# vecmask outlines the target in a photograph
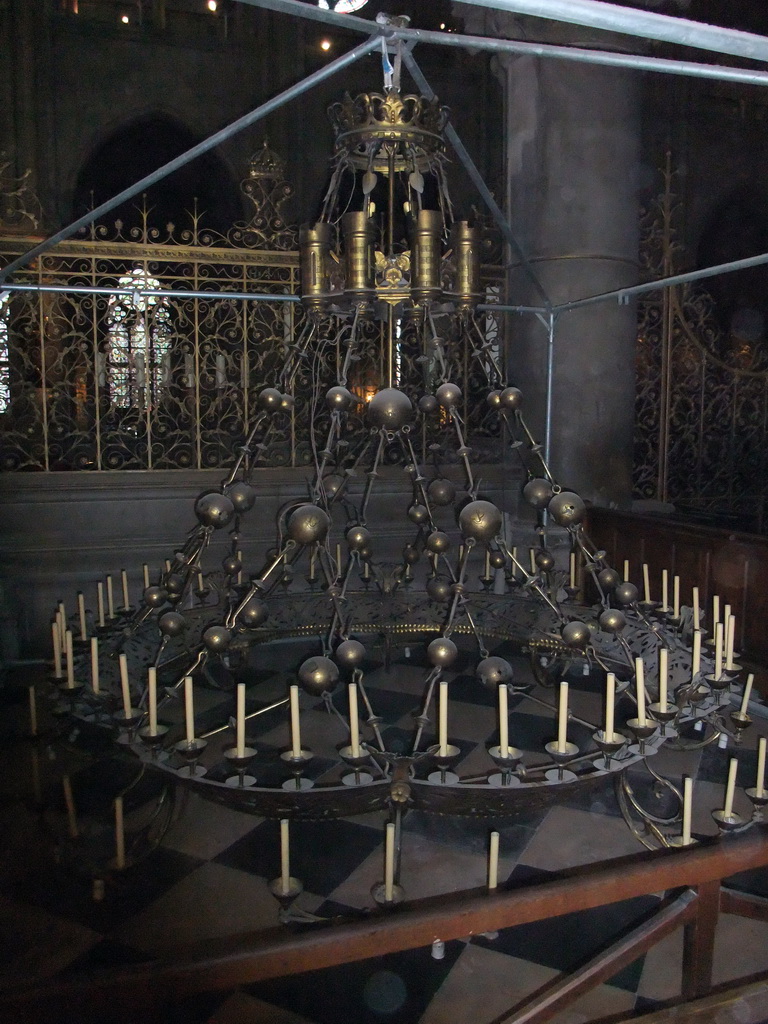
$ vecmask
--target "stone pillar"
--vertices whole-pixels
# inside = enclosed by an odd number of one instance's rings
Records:
[[[631,71],[528,56],[503,55],[498,64],[505,86],[507,206],[511,226],[551,302],[555,305],[637,282],[638,220],[636,180],[639,157],[639,73]],[[626,506],[630,502],[634,416],[636,315],[634,304],[619,306],[616,300],[562,314],[556,322],[551,430],[551,466],[557,481],[597,504]],[[509,377],[524,392],[526,416],[539,440],[544,442],[547,371],[547,332],[532,314],[512,318]],[[604,33],[532,19],[493,14],[468,30],[538,41],[606,49],[615,42]],[[518,266],[510,274],[510,302],[538,306],[542,300]]]

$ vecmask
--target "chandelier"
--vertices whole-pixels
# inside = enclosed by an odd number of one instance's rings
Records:
[[[87,611],[82,593],[74,615],[59,605],[52,630],[56,706],[86,727],[115,737],[125,751],[170,784],[192,787],[203,796],[281,821],[282,869],[273,891],[288,906],[302,887],[289,873],[289,821],[382,810],[388,817],[383,880],[373,897],[387,905],[402,897],[398,848],[401,817],[411,808],[488,818],[522,811],[615,777],[623,813],[646,846],[691,844],[691,779],[681,789],[647,766],[674,801],[664,818],[643,807],[626,781],[628,768],[641,766],[664,746],[707,744],[721,735],[736,746],[749,723],[750,676],[737,711],[729,703],[741,671],[733,648],[733,618],[714,607],[706,634],[695,589],[691,608],[680,606],[679,579],[663,576],[660,601],[654,598],[646,565],[641,586],[611,566],[587,536],[585,501],[558,483],[525,420],[525,400],[484,331],[481,226],[455,217],[447,186],[444,106],[392,87],[340,101],[329,110],[336,137],[329,186],[319,219],[300,235],[301,295],[306,315],[271,383],[259,393],[259,413],[221,486],[196,498],[194,527],[154,579],[145,565],[142,593],[134,606],[124,572],[117,601],[111,577],[98,585],[96,612]],[[257,455],[273,423],[293,407],[295,385],[323,346],[334,345],[333,379],[313,378],[313,470],[306,492],[282,506],[272,543],[249,517],[258,497]],[[483,493],[465,428],[467,366],[525,475],[523,497],[536,516],[536,540],[524,557],[505,532],[502,510]],[[404,651],[423,644],[424,669],[410,741],[392,746],[368,674],[372,645]],[[451,740],[452,688],[458,662],[470,658],[490,730],[498,729],[484,768],[462,775],[462,748]],[[412,537],[394,558],[387,545],[377,481],[385,464],[401,466],[410,495],[401,512]],[[741,830],[762,817],[766,741],[761,740],[751,820],[734,813],[737,758],[731,758],[722,806],[713,813],[721,832]],[[336,763],[317,778],[301,724],[306,707],[318,703],[328,711],[328,756]],[[516,746],[516,705],[523,697],[551,716],[551,734],[534,753]],[[259,697],[258,669],[271,653],[290,668],[289,684],[276,701],[247,713],[248,702]],[[266,763],[248,733],[254,718],[277,714],[284,742],[277,763]],[[233,700],[229,715],[202,729],[197,708],[219,672]],[[576,670],[599,684],[591,717],[574,713],[568,680]],[[450,438],[447,454],[464,479],[458,488],[425,440],[437,423]],[[507,653],[512,646],[531,652],[534,677],[517,680]],[[265,550],[261,561],[244,565],[242,535],[255,526]],[[381,371],[377,381],[358,376],[361,352],[375,350]],[[490,843],[489,886],[496,886],[497,833]],[[125,863],[119,817],[116,861]],[[220,565],[210,566],[216,547],[225,549]]]

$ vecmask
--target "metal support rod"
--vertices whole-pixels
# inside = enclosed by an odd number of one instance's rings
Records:
[[[47,292],[72,294],[121,295],[144,297],[250,300],[283,303],[299,303],[301,299],[300,295],[284,294],[204,291],[124,288],[103,286],[47,285],[32,283],[9,283],[2,283],[1,292]]]
[[[556,314],[550,312],[546,320],[545,326],[547,330],[547,360],[546,383],[545,425],[544,444],[544,460],[547,467],[549,467],[551,459],[553,391],[554,365],[554,351]]]
[[[443,132],[450,142],[476,188],[491,212],[496,223],[511,249],[519,260],[527,276],[543,301],[547,310],[551,308],[551,303],[542,285],[517,241],[507,220],[453,126],[449,122]],[[435,95],[410,50],[406,48],[403,52],[403,58],[418,88],[427,99],[433,99]]]
[[[352,31],[366,34],[377,30],[389,40],[402,40],[413,44],[420,43],[565,60],[575,62],[617,67],[758,85],[768,85],[768,72],[743,68],[734,68],[711,64],[576,47],[561,46],[521,40],[497,39],[481,36],[416,29],[391,29],[351,15],[342,15],[294,0],[237,0],[242,3],[333,25]],[[727,36],[727,30],[717,27],[716,38],[710,47],[713,52],[720,52],[719,43],[721,36]],[[688,22],[709,31],[712,26]],[[657,18],[661,15],[649,14],[648,18]],[[673,18],[678,23],[683,19]],[[742,37],[748,33],[737,33]],[[645,38],[647,33],[639,33]],[[762,41],[762,37],[753,36]]]
[[[72,235],[98,218],[231,137],[260,120],[344,68],[354,63],[380,45],[378,32],[365,42],[302,80],[194,146],[97,207],[74,221],[14,260],[0,271],[0,285],[14,272]]]

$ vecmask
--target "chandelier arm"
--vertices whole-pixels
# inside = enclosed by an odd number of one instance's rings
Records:
[[[240,448],[240,453],[229,475],[222,481],[221,486],[222,491],[234,482],[241,467],[246,454],[250,449],[254,441],[258,431],[264,419],[267,415],[265,411],[261,411],[257,417],[244,443]]]
[[[360,509],[360,524],[365,526],[367,513],[367,509],[371,494],[377,474],[377,470],[382,457],[386,436],[385,429],[380,427],[379,434],[379,440],[372,468],[368,473],[363,498]]]

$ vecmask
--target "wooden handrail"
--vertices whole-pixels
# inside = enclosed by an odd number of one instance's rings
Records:
[[[0,1019],[20,1024],[65,1024],[105,1019],[116,1022],[140,1015],[148,1022],[154,1010],[160,1020],[164,1007],[192,994],[221,990],[430,945],[435,940],[452,940],[581,911],[661,891],[697,888],[700,895],[718,893],[721,880],[736,873],[768,865],[768,827],[756,826],[749,834],[724,841],[710,839],[689,850],[664,850],[634,855],[569,871],[540,884],[492,892],[478,890],[429,898],[356,920],[314,928],[299,934],[280,928],[219,940],[211,940],[179,951],[171,958],[122,968],[83,973],[5,992],[0,999]],[[688,987],[688,996],[704,994],[718,905],[709,898],[702,904],[709,908],[702,925],[687,925],[687,961],[699,959],[699,972]]]

